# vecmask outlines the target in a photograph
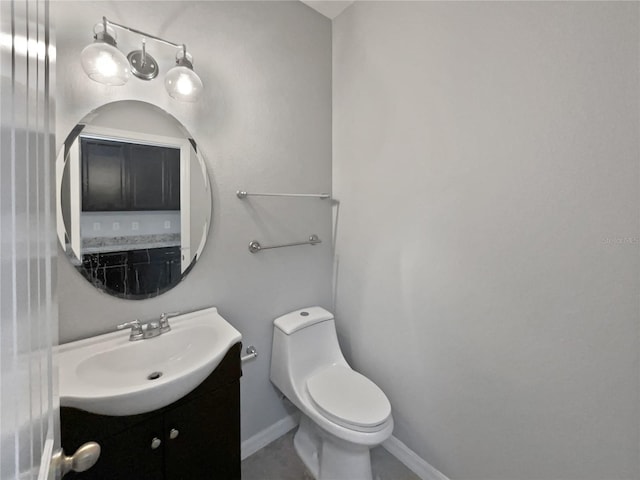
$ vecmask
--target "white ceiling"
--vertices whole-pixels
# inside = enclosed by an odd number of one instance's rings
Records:
[[[337,16],[349,6],[354,3],[354,1],[336,0],[300,0],[305,4],[331,19],[335,18]]]

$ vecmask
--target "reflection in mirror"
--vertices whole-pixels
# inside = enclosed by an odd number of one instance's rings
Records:
[[[172,288],[189,272],[201,254],[207,238],[211,214],[211,191],[205,164],[195,142],[183,126],[172,116],[154,105],[137,101],[119,101],[99,107],[81,120],[68,136],[58,156],[57,165],[57,227],[60,244],[67,258],[89,282],[106,293],[123,298],[140,299],[156,296]]]

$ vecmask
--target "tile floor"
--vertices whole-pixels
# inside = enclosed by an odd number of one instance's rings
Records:
[[[312,476],[306,469],[294,450],[293,443],[293,436],[296,430],[294,429],[249,457],[242,462],[242,480],[313,480]],[[417,476],[383,448],[379,446],[372,450],[371,454],[373,475],[374,480],[420,480]]]

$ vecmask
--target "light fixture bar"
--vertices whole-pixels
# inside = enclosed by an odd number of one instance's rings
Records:
[[[126,26],[112,21],[103,16],[103,22],[107,22],[105,23],[142,36],[146,38],[149,38],[176,48],[181,48],[186,51],[186,45],[182,44],[178,44],[157,36],[146,33],[131,27]]]

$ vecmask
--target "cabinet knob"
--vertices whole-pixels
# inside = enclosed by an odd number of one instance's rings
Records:
[[[160,439],[156,437],[155,437],[152,439],[151,446],[152,449],[157,449],[161,444],[162,443]]]
[[[170,439],[172,439],[172,440],[178,437],[179,433],[180,432],[176,429],[171,429],[169,435]]]

